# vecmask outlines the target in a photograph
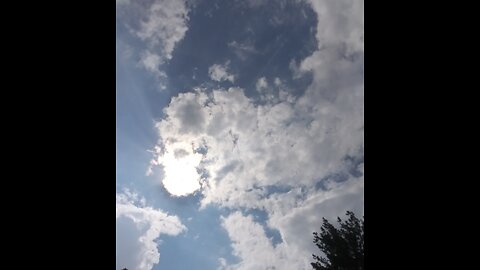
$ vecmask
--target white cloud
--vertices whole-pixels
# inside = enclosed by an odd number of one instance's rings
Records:
[[[316,13],[317,17],[317,32],[316,36],[318,43],[318,48],[323,49],[331,47],[335,47],[338,49],[346,49],[346,53],[363,52],[364,48],[364,0],[347,0],[331,1],[325,0],[321,1],[311,0],[309,2]],[[345,46],[347,48],[341,48]]]
[[[160,89],[161,90],[167,89],[166,88],[165,81],[164,81],[167,77],[166,73],[164,72],[160,69],[160,65],[162,64],[162,58],[159,54],[153,53],[147,50],[141,54],[141,58],[139,63],[141,67],[145,68],[145,69],[153,74],[157,80],[158,85]]]
[[[276,229],[280,232],[283,241],[274,246],[271,239],[266,236],[263,226],[255,222],[251,216],[244,216],[238,211],[222,219],[222,225],[227,231],[228,235],[232,242],[233,255],[237,256],[241,262],[229,265],[224,259],[219,262],[219,269],[225,270],[282,269],[297,269],[302,270],[311,269],[310,263],[311,253],[319,254],[320,252],[312,242],[312,232],[320,230],[319,213],[334,223],[337,216],[344,214],[346,210],[353,210],[359,216],[363,215],[363,179],[357,179],[339,185],[333,190],[309,194],[308,199],[302,200],[296,198],[295,193],[281,194],[264,201],[269,214],[268,227]]]
[[[227,80],[233,83],[235,79],[234,75],[229,73],[228,68],[229,70],[229,61],[227,61],[224,65],[216,64],[210,66],[209,71],[209,75],[212,80],[219,81],[227,81]]]
[[[184,37],[188,29],[189,11],[187,4],[187,0],[158,0],[150,1],[148,5],[144,2],[125,0],[117,0],[117,16],[129,31],[135,36],[143,41],[146,48],[138,54],[140,57],[138,64],[153,74],[160,85],[161,90],[165,89],[165,83],[166,75],[162,70],[165,63],[172,58],[176,46]]]
[[[264,269],[277,262],[276,269],[310,269],[309,260],[314,247],[311,241],[311,232],[320,228],[322,215],[331,219],[352,209],[363,214],[363,176],[357,177],[348,173],[351,165],[345,157],[363,157],[364,97],[363,72],[363,1],[350,0],[310,1],[318,17],[317,32],[318,50],[297,64],[293,61],[290,66],[296,78],[308,72],[312,73],[312,83],[301,96],[294,98],[284,90],[280,78],[273,83],[280,91],[270,92],[270,85],[262,80],[258,81],[262,104],[246,96],[243,89],[237,88],[207,90],[201,89],[175,97],[164,111],[166,117],[157,124],[160,137],[159,143],[164,149],[173,148],[180,142],[191,146],[191,155],[195,153],[203,155],[196,167],[207,175],[201,180],[202,206],[212,204],[233,209],[246,208],[262,209],[266,211],[268,227],[279,230],[284,242],[274,246],[266,236],[261,225],[256,223],[249,217],[236,213],[224,219],[223,223],[233,243],[234,254],[242,260],[236,265],[228,265],[225,260],[220,262],[221,269]],[[326,181],[326,190],[316,188],[319,181],[339,172],[346,174],[348,178],[344,182]],[[271,192],[271,186],[289,188],[288,192]],[[228,78],[227,70],[214,78]],[[166,152],[158,152],[155,161],[160,160]],[[265,96],[272,93],[276,96],[270,99]],[[355,169],[363,172],[363,165]]]
[[[218,259],[219,266],[218,266],[217,270],[224,270],[226,269],[228,264],[227,263],[226,259],[222,257]]]
[[[161,57],[157,54],[149,52],[151,51],[147,51],[142,55],[141,60],[142,65],[149,71],[152,72],[157,72],[158,70],[158,68],[161,63]]]
[[[116,268],[120,269],[125,267],[129,269],[146,270],[152,269],[154,265],[158,263],[160,259],[160,255],[156,241],[161,234],[177,235],[187,229],[180,221],[178,217],[169,215],[160,210],[146,205],[145,199],[138,196],[138,195],[127,190],[123,193],[117,194],[116,199],[117,241],[116,245],[117,249],[116,258]]]
[[[262,90],[266,89],[268,87],[268,83],[265,77],[262,77],[258,79],[256,85],[256,89],[258,92],[262,92]]]
[[[284,243],[293,249],[301,251],[305,260],[309,260],[312,253],[318,254],[319,250],[312,244],[312,232],[320,230],[321,222],[320,218],[325,217],[335,224],[337,216],[343,216],[347,210],[354,211],[358,216],[362,216],[364,212],[363,206],[364,200],[364,183],[363,179],[354,179],[340,184],[336,184],[330,191],[309,192],[305,199],[292,198],[292,196],[279,196],[266,201],[265,208],[269,214],[268,226],[277,229],[281,233]],[[280,200],[286,200],[285,204]]]
[[[336,215],[342,215],[347,209],[363,210],[363,177],[358,179],[352,176],[340,185],[332,180],[325,191],[317,190],[316,185],[320,179],[339,171],[346,171],[349,164],[343,157],[361,155],[363,144],[363,108],[358,99],[341,99],[340,107],[335,103],[328,102],[320,95],[316,95],[309,90],[294,103],[278,98],[276,103],[268,102],[261,105],[248,98],[240,88],[231,88],[227,90],[214,90],[210,92],[198,88],[195,92],[179,94],[164,111],[166,118],[157,124],[161,138],[160,146],[173,149],[180,142],[190,146],[192,153],[200,153],[194,149],[206,149],[197,167],[209,174],[202,182],[202,205],[214,204],[235,209],[242,207],[262,209],[268,214],[267,222],[270,228],[279,230],[284,242],[274,248],[269,239],[262,238],[258,231],[251,239],[265,239],[255,245],[266,251],[265,260],[251,260],[251,255],[241,251],[252,245],[232,237],[234,243],[240,241],[234,249],[242,261],[236,265],[227,265],[223,269],[264,269],[276,260],[282,262],[276,269],[309,269],[309,263],[314,247],[311,241],[311,233],[319,228],[322,216],[332,218]],[[271,186],[290,186],[290,192],[268,194]],[[284,248],[296,256],[282,256],[282,245],[289,246]],[[157,160],[161,159],[164,154],[158,151]]]
[[[225,260],[220,261],[220,269],[231,270],[246,270],[269,269],[274,270],[308,269],[308,263],[304,261],[302,257],[299,257],[296,250],[283,243],[273,246],[270,239],[266,235],[262,225],[256,223],[250,215],[244,216],[239,212],[235,212],[226,217],[222,217],[222,225],[226,230],[232,242],[233,254],[241,260],[238,264],[228,265]]]
[[[320,179],[342,168],[345,156],[356,156],[361,149],[363,142],[363,104],[356,104],[360,101],[353,97],[341,96],[341,108],[309,90],[293,104],[285,100],[274,104],[270,103],[259,105],[244,95],[243,89],[231,88],[226,91],[222,90],[215,90],[208,94],[202,91],[182,94],[172,99],[170,104],[164,111],[166,117],[157,124],[163,148],[173,148],[180,142],[190,146],[194,149],[201,148],[209,149],[197,166],[207,171],[209,176],[202,191],[204,195],[203,205],[211,202],[226,206],[241,206],[256,204],[250,199],[257,199],[266,192],[259,187],[274,185],[297,187],[305,186],[312,187]],[[161,152],[157,159],[165,155]]]
[[[201,154],[194,152],[191,146],[182,142],[169,143],[165,149],[165,153],[157,160],[164,168],[164,172],[163,185],[170,194],[177,196],[183,196],[191,194],[200,188],[200,176],[198,173],[196,168],[199,164],[202,158]]]
[[[311,233],[321,223],[320,216],[341,215],[346,209],[359,208],[363,203],[363,179],[359,180],[352,176],[343,185],[330,184],[328,192],[317,191],[316,185],[319,180],[339,171],[345,171],[348,164],[344,157],[362,155],[363,143],[363,104],[361,95],[348,96],[355,91],[344,91],[332,101],[310,89],[293,103],[289,100],[282,100],[279,95],[276,102],[267,102],[261,105],[246,96],[241,88],[231,88],[227,90],[206,91],[199,89],[195,92],[182,94],[172,99],[170,104],[164,111],[166,117],[157,124],[161,139],[159,144],[165,149],[175,149],[180,142],[189,148],[189,155],[200,154],[199,149],[205,149],[196,167],[201,171],[207,172],[207,176],[202,181],[202,206],[212,204],[235,209],[241,207],[263,209],[268,213],[268,225],[280,232],[289,250],[296,250],[303,263],[308,266],[311,250]],[[268,188],[272,186],[290,187],[291,192],[269,194]],[[304,237],[299,237],[297,219],[306,219]],[[293,259],[283,263],[291,269],[303,269],[296,266],[301,263]],[[343,194],[352,183],[357,183],[353,192]],[[156,160],[160,160],[165,157],[165,152],[158,152]],[[280,256],[274,249],[272,257]],[[245,260],[249,256],[236,254]],[[237,269],[256,269],[243,266]],[[250,265],[246,262],[238,265]],[[330,199],[328,204],[322,203]]]
[[[304,60],[300,63],[297,71],[299,75],[306,72],[312,72],[313,76],[313,82],[309,88],[317,89],[315,95],[322,95],[324,99],[339,105],[342,102],[336,99],[358,99],[358,104],[363,104],[363,84],[364,52],[364,13],[363,15],[364,4],[364,0],[340,0],[338,1],[310,1],[312,7],[317,14],[318,20],[316,38],[318,42],[318,50]]]
[[[188,28],[187,24],[188,20],[188,9],[185,1],[181,0],[157,0],[149,8],[146,20],[142,21],[141,28],[137,31],[137,35],[147,43],[151,47],[156,48],[161,51],[161,56],[168,60],[172,58],[172,54],[176,44],[181,40],[182,40]]]
[[[184,93],[172,98],[171,105],[163,110],[169,117],[170,123],[163,122],[162,127],[160,127],[161,123],[157,124],[158,128],[169,128],[175,126],[181,134],[186,134],[184,137],[178,136],[166,138],[163,143],[155,148],[156,159],[152,161],[152,166],[161,165],[164,171],[162,182],[164,186],[170,194],[177,196],[183,196],[191,194],[200,188],[201,176],[196,169],[199,165],[202,159],[202,155],[196,152],[194,146],[186,137],[196,134],[202,129],[207,117],[206,113],[202,107],[207,97],[202,93],[199,92],[195,93]],[[152,173],[152,168],[149,168],[148,173]]]

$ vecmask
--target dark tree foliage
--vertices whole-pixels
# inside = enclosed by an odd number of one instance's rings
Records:
[[[315,262],[311,263],[312,267],[316,270],[364,270],[364,219],[360,220],[355,216],[353,212],[347,211],[348,220],[342,221],[339,217],[337,221],[340,225],[338,228],[332,225],[327,219],[323,218],[323,223],[320,234],[314,231],[314,242],[319,249],[324,253],[325,257],[312,254]]]

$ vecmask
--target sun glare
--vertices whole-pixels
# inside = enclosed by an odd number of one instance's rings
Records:
[[[164,186],[169,193],[175,196],[185,196],[191,194],[200,188],[200,176],[197,172],[196,168],[201,161],[202,155],[198,153],[194,153],[191,151],[187,151],[183,149],[175,149],[174,151],[165,153],[162,159],[162,164],[165,172],[163,182]]]

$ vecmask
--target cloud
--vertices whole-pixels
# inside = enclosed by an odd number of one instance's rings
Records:
[[[290,103],[294,103],[294,97],[290,95],[285,87],[281,82],[279,78],[275,78],[273,85],[270,85],[266,77],[262,77],[257,80],[255,87],[259,94],[258,99],[262,101],[274,104],[283,101]]]
[[[149,52],[151,51],[147,51],[141,56],[141,60],[140,61],[145,68],[147,70],[151,72],[158,72],[158,68],[161,63],[161,57],[157,54]]]
[[[263,269],[274,266],[278,269],[310,269],[309,260],[314,249],[311,239],[311,232],[320,228],[322,216],[332,219],[350,210],[363,214],[364,91],[363,78],[364,59],[363,36],[363,1],[349,0],[332,1],[309,1],[318,18],[316,38],[318,43],[318,49],[303,60],[290,62],[294,79],[308,74],[312,74],[312,82],[303,93],[294,97],[283,89],[282,78],[274,79],[270,85],[265,77],[257,81],[260,97],[248,97],[243,88],[233,87],[226,89],[197,89],[193,92],[177,95],[164,110],[165,117],[157,124],[160,138],[158,145],[165,149],[173,149],[180,143],[189,146],[189,155],[201,155],[195,167],[202,176],[200,182],[201,206],[214,205],[235,210],[244,209],[261,209],[267,214],[266,224],[271,229],[278,230],[284,242],[274,246],[265,234],[264,228],[250,217],[237,212],[223,219],[223,224],[233,243],[234,254],[240,258],[241,262],[231,265],[222,260],[219,265],[224,269]],[[219,66],[210,67],[209,73],[213,80],[227,80],[229,75],[226,69],[218,73]],[[154,161],[158,163],[165,155],[166,151],[158,151]]]
[[[262,77],[258,79],[256,85],[256,89],[258,92],[262,92],[262,90],[267,89],[268,85],[268,83],[265,77]]]
[[[178,142],[176,143],[172,143],[167,146],[164,153],[158,161],[164,168],[164,177],[162,182],[167,191],[171,194],[177,196],[183,196],[191,194],[200,188],[200,176],[196,168],[199,164],[202,158],[201,154],[196,153],[192,150],[191,146],[182,142]]]
[[[283,241],[277,245],[273,245],[272,240],[267,237],[263,226],[255,221],[250,215],[243,215],[239,210],[226,217],[222,217],[222,224],[232,242],[233,255],[239,258],[241,262],[229,265],[225,259],[219,261],[219,269],[225,270],[272,269],[311,269],[310,263],[311,253],[319,254],[320,252],[312,242],[312,231],[319,231],[320,225],[318,214],[322,212],[322,216],[334,222],[339,214],[343,216],[346,210],[352,210],[359,215],[363,215],[363,181],[358,179],[340,185],[330,191],[320,192],[311,196],[306,200],[291,199],[290,195],[284,194],[274,199],[270,199],[268,203],[274,203],[278,206],[282,205],[283,209],[272,207],[269,211],[270,216],[267,227],[279,230]],[[292,202],[299,204],[284,207]]]
[[[150,72],[154,75],[157,81],[160,90],[162,90],[166,89],[166,86],[164,82],[167,77],[166,73],[160,69],[160,67],[162,63],[162,58],[159,54],[153,53],[148,50],[146,51],[145,51],[141,54],[141,58],[139,63],[141,67]]]
[[[279,231],[288,246],[288,250],[296,250],[306,266],[310,257],[311,232],[321,223],[320,216],[341,215],[345,209],[362,207],[363,179],[351,173],[352,167],[359,172],[361,164],[352,165],[348,157],[363,157],[363,95],[351,95],[355,91],[345,91],[332,100],[310,88],[293,102],[278,92],[276,97],[259,104],[253,99],[246,96],[242,88],[233,87],[228,89],[209,90],[201,89],[175,97],[164,111],[165,118],[157,124],[160,136],[159,145],[171,151],[181,143],[190,155],[201,155],[195,167],[206,175],[201,181],[202,207],[211,204],[234,209],[247,208],[264,210],[268,214],[268,226]],[[297,237],[301,230],[295,226],[298,219],[309,219],[303,230],[304,237]],[[330,178],[339,173],[346,174],[346,180],[340,184]],[[293,269],[304,269],[297,267],[298,262],[292,259],[283,263]],[[357,183],[353,192],[343,194],[352,183]],[[159,161],[165,158],[165,152],[159,151],[155,160]],[[318,183],[323,183],[324,190],[318,188]],[[272,257],[280,256],[274,249]],[[249,256],[240,254],[236,254],[245,259]],[[329,204],[322,204],[330,198]],[[250,265],[246,262],[238,265]],[[278,191],[282,188],[288,192]],[[295,241],[296,237],[303,241]],[[242,267],[237,269],[250,269]]]
[[[305,197],[305,199],[291,198],[294,196],[280,196],[273,198],[266,202],[265,208],[269,214],[268,226],[276,229],[280,232],[283,241],[290,249],[300,251],[299,255],[308,263],[312,253],[318,254],[320,251],[312,243],[312,232],[320,230],[321,223],[320,218],[325,217],[335,224],[337,216],[344,216],[347,210],[353,211],[359,216],[363,216],[364,212],[363,206],[364,202],[364,183],[363,179],[352,179],[343,183],[335,183],[331,190],[327,191],[314,192],[310,191]],[[286,200],[283,204],[281,200]],[[310,267],[305,268],[310,270]]]
[[[211,65],[208,71],[210,78],[215,81],[229,81],[233,83],[234,83],[235,79],[235,77],[233,74],[229,74],[229,70],[228,72],[230,62],[228,61],[223,65],[217,64]]]
[[[231,41],[233,42],[228,43],[228,47],[231,48],[238,58],[242,60],[246,60],[251,54],[257,54],[259,53],[255,48],[252,41],[248,39],[247,40],[241,43],[236,41]]]
[[[159,49],[162,57],[168,60],[172,58],[172,54],[176,44],[183,39],[188,28],[187,24],[188,20],[188,9],[185,1],[171,0],[157,0],[149,8],[146,20],[142,21],[140,29],[136,33],[140,38],[146,42],[148,46]]]
[[[165,89],[165,80],[167,77],[164,71],[162,71],[163,67],[172,57],[176,46],[184,37],[188,29],[189,12],[189,8],[186,0],[158,0],[146,2],[142,1],[117,0],[117,18],[133,36],[141,40],[144,48],[139,49],[138,44],[134,46],[141,51],[135,55],[139,56],[138,64],[146,70],[152,73],[159,84],[161,90]]]
[[[203,90],[182,94],[172,99],[170,104],[164,111],[166,117],[157,124],[160,136],[160,144],[164,148],[172,147],[179,142],[196,148],[208,149],[197,166],[209,173],[202,191],[204,197],[203,204],[216,203],[225,206],[253,206],[254,201],[250,201],[266,194],[262,187],[274,185],[297,187],[313,187],[322,178],[342,169],[345,164],[344,157],[359,155],[362,150],[363,138],[363,108],[361,100],[346,96],[341,96],[340,105],[326,101],[323,97],[314,93],[314,89],[310,89],[293,104],[289,100],[285,100],[278,94],[276,103],[257,104],[239,88],[230,88],[226,90],[215,90],[209,92]],[[161,152],[157,158],[163,157]]]
[[[341,106],[341,99],[357,99],[362,98],[362,102],[357,103],[363,105],[363,79],[364,57],[364,12],[364,1],[348,0],[342,0],[340,1],[309,1],[312,7],[316,13],[318,21],[316,31],[316,37],[318,44],[318,50],[301,62],[298,67],[297,74],[311,72],[313,76],[313,81],[309,88],[317,89],[315,95],[322,95],[324,99]]]
[[[316,1],[312,0],[308,1],[317,15],[317,19],[316,36],[319,49],[334,48],[341,50],[345,50],[345,54],[357,52],[362,54],[364,50],[364,1],[351,0],[329,1]]]
[[[152,269],[154,265],[158,263],[160,259],[160,255],[156,241],[162,234],[173,235],[177,235],[186,230],[186,228],[180,221],[178,217],[169,215],[160,210],[146,205],[145,199],[138,196],[138,194],[127,191],[117,194],[116,199],[117,241],[116,268],[120,269],[125,267],[129,269],[146,270]]]
[[[267,237],[263,228],[260,224],[256,223],[250,215],[245,216],[238,211],[231,214],[227,217],[222,217],[222,225],[227,232],[232,242],[233,255],[237,256],[240,260],[239,264],[228,265],[224,259],[220,261],[219,269],[232,270],[240,269],[245,270],[266,269],[277,270],[306,269],[308,266],[301,257],[298,257],[295,250],[290,249],[285,243],[281,243],[275,246],[272,245],[271,240]]]
[[[322,215],[329,218],[344,214],[345,210],[355,210],[363,213],[363,162],[352,163],[348,157],[363,157],[363,118],[360,99],[338,99],[338,104],[327,101],[323,96],[312,93],[312,88],[293,102],[282,97],[278,91],[276,100],[258,104],[254,99],[247,97],[241,88],[233,88],[214,90],[201,89],[175,97],[164,111],[166,117],[156,125],[161,138],[159,145],[173,150],[180,141],[192,152],[203,155],[196,167],[207,175],[201,180],[202,206],[211,204],[233,209],[258,209],[266,211],[268,228],[278,230],[284,242],[274,247],[269,239],[262,235],[262,225],[242,224],[243,218],[236,216],[235,222],[226,223],[227,231],[239,231],[236,227],[228,229],[237,223],[253,232],[253,236],[242,235],[242,239],[259,239],[257,244],[235,238],[235,234],[229,234],[234,245],[234,254],[240,258],[239,264],[220,266],[224,269],[264,269],[273,265],[278,269],[309,269],[310,258],[314,248],[310,238],[313,231],[318,230]],[[336,182],[333,176],[341,171],[347,175],[343,182]],[[263,260],[255,259],[254,253],[262,254]],[[164,157],[163,152],[158,152],[157,161]],[[186,115],[196,115],[194,121]],[[336,107],[343,102],[350,105]],[[352,174],[352,167],[360,173]],[[323,183],[323,189],[319,189],[318,183]],[[253,245],[252,254],[247,249]]]
[[[277,77],[276,77],[274,81],[274,83],[277,87],[278,86],[282,85],[281,79]]]
[[[168,129],[173,128],[178,129],[178,136],[165,137],[163,141],[155,147],[153,152],[156,158],[151,161],[151,166],[148,168],[147,175],[152,175],[154,166],[162,166],[164,173],[162,183],[169,193],[176,196],[185,196],[193,193],[201,188],[201,175],[197,169],[202,159],[202,155],[197,151],[199,146],[195,146],[188,138],[197,134],[203,129],[207,116],[202,107],[207,97],[202,93],[198,92],[196,93],[181,93],[176,97],[172,97],[171,105],[164,109],[164,114],[168,115],[169,121],[164,121],[156,124],[158,129]],[[184,133],[184,136],[179,135]]]

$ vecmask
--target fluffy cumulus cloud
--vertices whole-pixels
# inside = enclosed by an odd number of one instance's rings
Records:
[[[161,138],[158,151],[158,164],[166,153],[175,151],[178,144],[188,145],[188,155],[201,154],[202,158],[196,167],[207,173],[202,191],[204,195],[203,205],[212,202],[225,206],[254,206],[255,201],[245,200],[246,196],[255,199],[267,194],[269,186],[302,187],[312,188],[322,178],[338,171],[349,165],[345,157],[361,155],[363,139],[363,103],[351,96],[339,96],[337,100],[342,107],[323,98],[312,89],[293,103],[291,97],[284,101],[279,94],[275,103],[256,104],[255,100],[247,97],[241,88],[229,88],[210,91],[199,89],[195,92],[185,93],[173,98],[170,104],[164,111],[166,117],[157,124]]]
[[[172,216],[159,210],[146,205],[145,199],[138,196],[138,195],[127,190],[123,193],[117,194],[116,202],[117,240],[116,268],[121,269],[125,267],[129,269],[146,270],[150,270],[160,259],[160,255],[156,241],[161,234],[173,235],[177,235],[186,230],[186,228],[176,216]]]
[[[354,210],[359,216],[363,214],[364,167],[363,162],[364,96],[363,73],[364,58],[363,37],[363,1],[351,0],[325,1],[310,2],[318,17],[317,32],[318,50],[298,63],[292,62],[293,77],[299,77],[308,73],[312,75],[312,82],[303,94],[294,96],[282,89],[282,78],[260,78],[256,84],[259,96],[247,96],[243,88],[233,87],[226,89],[199,89],[175,96],[164,110],[165,117],[157,123],[160,138],[152,164],[162,166],[165,172],[170,170],[164,160],[180,151],[182,158],[189,158],[193,161],[183,168],[193,168],[189,181],[195,181],[195,187],[202,195],[201,207],[211,204],[236,210],[247,209],[260,209],[267,213],[266,226],[279,232],[283,241],[275,246],[265,235],[264,227],[247,215],[237,212],[223,219],[222,223],[231,238],[234,255],[240,258],[240,263],[230,264],[224,259],[218,261],[221,269],[310,269],[309,259],[315,248],[311,241],[311,232],[319,229],[321,216],[332,218],[344,214],[346,210]],[[217,80],[228,79],[227,71],[214,73],[217,67],[210,70]],[[172,177],[171,181],[184,182],[181,177]]]
[[[310,232],[316,229],[319,221],[311,218],[319,215],[314,212],[323,207],[327,210],[321,215],[327,216],[328,205],[334,205],[331,216],[353,208],[363,210],[363,178],[357,175],[363,175],[363,167],[351,164],[346,157],[363,156],[363,124],[362,117],[363,109],[361,101],[345,96],[349,100],[337,99],[341,103],[349,106],[341,107],[310,91],[292,102],[292,98],[277,96],[276,101],[259,105],[239,88],[229,88],[210,91],[201,89],[175,97],[164,111],[166,117],[157,124],[161,140],[157,149],[157,157],[154,162],[163,165],[165,171],[171,170],[163,160],[176,151],[183,152],[182,158],[196,156],[195,163],[182,169],[196,167],[196,174],[192,174],[191,181],[197,181],[203,196],[202,205],[214,204],[230,208],[255,208],[265,210],[269,218],[268,223],[271,228],[279,230],[289,250],[299,250],[302,254],[301,258],[309,259],[308,246],[311,242]],[[352,175],[347,173],[347,181],[340,182],[324,180],[328,176],[353,169],[362,173]],[[306,239],[298,241],[298,220],[310,219],[301,230]],[[277,192],[272,187],[284,187],[289,192]],[[322,179],[326,190],[319,190],[317,186]],[[299,262],[289,260],[284,264],[292,267]],[[238,269],[255,269],[247,268],[247,263],[237,265]],[[171,178],[172,182],[183,182],[181,178]],[[334,203],[335,197],[338,202],[334,204],[326,203],[328,199]],[[272,256],[276,258],[279,253],[275,251]],[[350,203],[343,207],[346,198]],[[353,188],[355,192],[347,192]]]
[[[235,77],[234,75],[229,73],[229,66],[230,62],[228,61],[223,65],[218,64],[214,64],[209,68],[208,72],[211,79],[215,81],[229,81],[233,83],[235,81]]]

